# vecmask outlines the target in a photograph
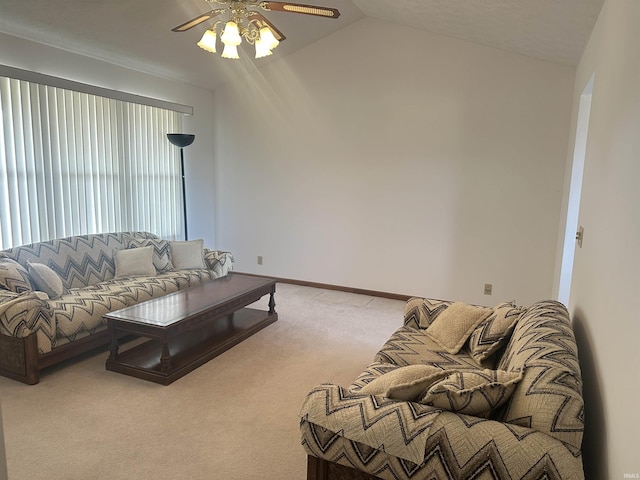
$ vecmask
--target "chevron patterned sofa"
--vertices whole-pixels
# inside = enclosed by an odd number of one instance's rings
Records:
[[[28,384],[38,383],[41,369],[106,343],[110,340],[103,314],[225,275],[233,268],[233,258],[231,253],[204,248],[204,268],[186,269],[172,269],[169,244],[149,232],[118,232],[75,236],[16,247],[0,252],[0,269],[5,269],[0,288],[0,374]],[[153,262],[148,275],[122,276],[116,277],[116,250],[153,245]],[[33,263],[47,266],[60,278],[60,295],[35,290]]]
[[[540,301],[525,309],[508,303],[499,305],[472,327],[473,331],[457,353],[437,342],[429,330],[436,329],[436,319],[455,303],[414,297],[406,303],[404,325],[395,332],[370,364],[349,388],[328,384],[317,385],[307,396],[302,407],[300,424],[302,444],[308,454],[308,480],[345,479],[547,479],[584,479],[581,448],[584,425],[582,382],[575,339],[566,308],[556,301]],[[473,379],[479,373],[487,378],[488,385],[481,387]],[[488,373],[507,376],[509,381],[504,382]]]

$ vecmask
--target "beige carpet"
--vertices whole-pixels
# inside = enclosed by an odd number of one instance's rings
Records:
[[[167,387],[105,370],[106,349],[46,370],[38,386],[27,386],[0,376],[0,402],[2,409],[9,480],[17,480],[170,479],[277,480],[306,478],[306,455],[299,442],[298,413],[305,395],[314,385],[327,381],[348,386],[368,363],[386,340],[402,323],[404,302],[341,292],[278,283],[276,297],[279,321]],[[268,297],[263,297],[258,307],[266,310]]]

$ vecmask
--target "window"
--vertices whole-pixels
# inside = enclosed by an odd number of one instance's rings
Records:
[[[144,230],[168,239],[179,238],[183,229],[181,183],[177,149],[168,142],[165,133],[182,132],[182,113],[153,106],[149,106],[6,77],[0,77],[0,249],[40,241],[74,235],[115,231]]]

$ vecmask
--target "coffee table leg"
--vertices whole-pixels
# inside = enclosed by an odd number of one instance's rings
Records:
[[[276,305],[274,297],[275,293],[275,289],[273,290],[272,290],[270,294],[269,304],[269,315],[271,315],[275,314],[275,305]]]
[[[163,342],[161,358],[160,360],[161,364],[161,371],[166,373],[166,372],[170,371],[171,365],[171,360],[168,343],[167,344],[166,340]]]
[[[111,320],[109,320],[109,331],[111,332],[110,351],[109,359],[107,360],[113,361],[117,361],[119,348],[117,336],[115,328],[111,323]]]

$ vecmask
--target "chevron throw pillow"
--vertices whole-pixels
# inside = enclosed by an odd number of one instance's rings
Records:
[[[479,363],[486,359],[495,352],[507,342],[521,314],[525,309],[517,306],[512,302],[508,302],[497,305],[489,316],[476,327],[469,338],[469,343],[468,347],[470,355]]]
[[[475,372],[468,371],[452,373],[431,386],[425,396],[421,399],[420,403],[459,413],[483,417],[488,415],[492,410],[504,404],[515,390],[517,384],[522,378],[522,372],[510,372],[499,370],[484,370]]]
[[[32,291],[33,289],[28,272],[24,267],[14,260],[9,258],[0,257],[0,289],[8,290],[16,293],[20,293]]]

